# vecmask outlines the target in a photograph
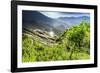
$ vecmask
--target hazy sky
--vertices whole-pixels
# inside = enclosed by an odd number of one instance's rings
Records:
[[[42,14],[51,18],[55,18],[64,17],[77,17],[86,16],[90,17],[90,14],[88,13],[81,13],[69,12],[50,12],[43,11],[39,12],[42,13]]]

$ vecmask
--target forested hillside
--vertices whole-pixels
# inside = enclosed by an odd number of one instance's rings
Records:
[[[58,36],[56,36],[53,38],[50,37],[46,31],[44,34],[40,34],[40,32],[35,32],[37,31],[31,32],[26,30],[24,31],[28,31],[23,33],[22,42],[22,61],[25,62],[43,61],[50,61],[65,60],[76,60],[89,59],[90,57],[90,24],[87,22],[84,21],[79,24],[79,25],[71,27],[72,28],[67,29],[62,33]]]

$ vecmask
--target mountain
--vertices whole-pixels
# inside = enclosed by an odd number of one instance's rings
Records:
[[[42,30],[45,31],[49,31],[47,32],[52,31],[53,31],[58,34],[62,32],[67,28],[69,28],[65,26],[68,25],[64,23],[66,22],[62,22],[59,20],[55,20],[57,19],[50,18],[37,11],[23,11],[22,13],[22,17],[23,27],[28,29],[31,30],[37,29],[37,28]]]
[[[32,12],[34,11],[23,11],[22,15],[23,14],[22,22],[23,20],[23,27],[30,28],[30,29],[33,28],[38,28],[47,30],[48,28],[52,28],[52,26],[48,24],[51,24],[52,22],[53,21],[49,18],[36,11]],[[47,28],[42,28],[45,27]]]
[[[64,22],[68,22],[66,23],[69,24],[70,27],[75,25],[80,24],[84,19],[86,22],[90,22],[90,17],[86,16],[83,16],[79,17],[61,17],[57,19],[60,20]]]

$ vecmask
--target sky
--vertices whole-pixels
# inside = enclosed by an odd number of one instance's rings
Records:
[[[46,16],[52,18],[67,17],[77,17],[86,16],[90,17],[90,14],[88,13],[82,13],[70,12],[52,12],[42,11],[39,13],[41,13]]]

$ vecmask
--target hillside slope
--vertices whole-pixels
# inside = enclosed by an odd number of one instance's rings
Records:
[[[51,38],[47,33],[47,32],[43,34],[40,34],[45,31],[37,32],[39,31],[32,32],[32,34],[28,33],[29,31],[28,32],[24,32],[23,39],[23,56],[22,54],[23,58],[22,61],[25,62],[43,61],[50,61],[65,60],[74,60],[89,59],[90,57],[90,27],[89,23],[84,22],[83,21],[80,25],[72,27],[73,28],[67,29],[58,37],[56,38]]]

